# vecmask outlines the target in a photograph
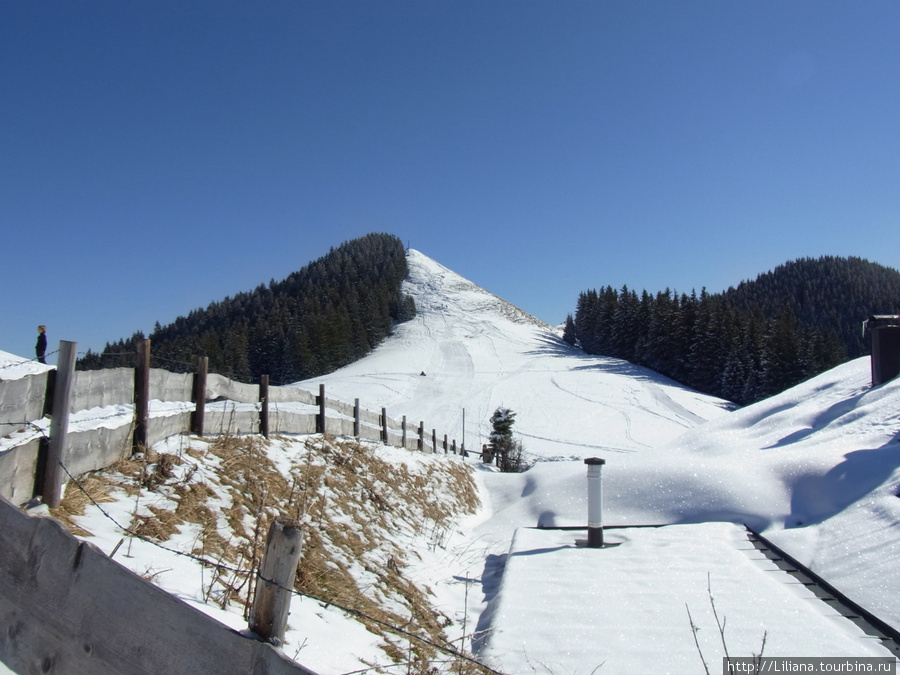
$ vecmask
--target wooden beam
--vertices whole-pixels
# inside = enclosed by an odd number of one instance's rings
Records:
[[[260,434],[269,439],[269,375],[264,374],[260,376],[259,395],[259,400],[261,404],[260,421]]]
[[[302,532],[299,521],[280,517],[274,520],[269,530],[265,552],[260,568],[248,627],[263,640],[278,646],[283,642],[290,606],[297,567],[302,549]]]
[[[143,451],[148,446],[149,430],[150,371],[150,352],[151,344],[149,339],[138,340],[136,347],[136,362],[134,376],[134,402],[135,428],[133,438],[133,452]]]
[[[60,341],[59,352],[53,402],[53,414],[50,430],[50,437],[42,491],[42,501],[51,508],[57,508],[61,500],[62,487],[65,481],[62,465],[66,455],[71,387],[74,377],[77,342]]]
[[[198,357],[197,367],[193,378],[192,399],[195,404],[195,408],[191,417],[191,432],[201,437],[204,435],[205,423],[205,413],[208,367],[208,357],[204,356]]]

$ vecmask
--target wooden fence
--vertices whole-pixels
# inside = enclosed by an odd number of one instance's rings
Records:
[[[199,357],[195,373],[182,374],[150,367],[150,340],[138,343],[135,367],[88,371],[74,371],[75,342],[61,341],[57,370],[0,382],[0,437],[12,436],[0,454],[0,495],[20,505],[39,495],[53,507],[66,476],[59,473],[63,468],[74,476],[103,468],[165,438],[182,433],[207,434],[301,434],[326,433],[335,436],[347,436],[425,452],[457,453],[457,442],[426,427],[423,421],[410,427],[405,416],[398,421],[388,416],[385,407],[377,414],[361,408],[359,398],[352,404],[326,397],[324,384],[316,395],[294,386],[270,386],[265,374],[258,385],[240,383],[220,375],[207,373],[207,358]],[[41,421],[45,414],[51,415],[48,438]],[[109,406],[130,406],[134,413],[130,416]],[[69,430],[73,419],[79,422],[79,430]],[[165,403],[182,403],[181,407],[165,407]]]

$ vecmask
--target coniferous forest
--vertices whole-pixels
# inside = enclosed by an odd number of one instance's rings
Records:
[[[795,260],[721,293],[680,294],[669,289],[653,294],[609,287],[581,292],[574,317],[568,316],[562,338],[588,353],[620,358],[647,367],[695,389],[744,405],[763,399],[848,360],[868,353],[870,337],[862,332],[862,322],[873,314],[900,314],[900,272],[859,258],[822,257]],[[150,335],[152,365],[174,371],[193,371],[199,355],[209,357],[209,370],[251,383],[266,373],[276,385],[327,374],[366,355],[390,333],[394,324],[416,316],[415,302],[399,290],[408,272],[404,245],[395,235],[372,234],[345,243],[284,279],[209,305],[162,327],[158,322]],[[89,352],[77,365],[83,369],[134,365],[135,341],[145,336],[140,333],[107,346],[100,354]]]
[[[261,374],[269,374],[272,384],[284,384],[329,373],[366,355],[391,332],[393,324],[411,319],[416,311],[413,299],[399,290],[408,273],[405,248],[398,238],[385,234],[371,234],[345,243],[285,278],[196,310],[166,326],[156,325],[151,338],[151,365],[174,371],[192,371],[199,355],[209,357],[209,370],[243,381],[256,382]],[[107,345],[101,354],[89,352],[77,365],[84,369],[134,365],[135,341],[145,336],[138,332],[131,338]]]
[[[766,398],[845,361],[868,353],[869,336],[862,333],[862,323],[873,314],[900,314],[900,272],[859,258],[824,257],[793,261],[721,293],[679,294],[668,289],[652,295],[644,290],[640,295],[629,288],[590,290],[579,295],[575,317],[567,320],[564,338],[573,343],[577,339],[586,353],[618,357],[650,368],[692,388],[745,405]]]

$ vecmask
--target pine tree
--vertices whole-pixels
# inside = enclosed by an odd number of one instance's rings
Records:
[[[562,337],[563,341],[572,346],[575,346],[576,342],[576,335],[574,319],[570,313],[566,318]]]
[[[152,364],[173,370],[190,371],[199,355],[209,357],[209,369],[248,382],[258,381],[259,375],[268,374],[273,383],[287,383],[327,373],[364,356],[390,333],[395,323],[415,317],[415,302],[401,292],[401,284],[408,274],[405,248],[398,238],[384,234],[373,234],[345,243],[281,281],[274,281],[194,311],[164,327],[157,322],[153,332]],[[82,369],[134,364],[134,339],[107,346],[101,355],[92,354],[78,364]]]
[[[515,422],[516,413],[506,408],[500,407],[495,411],[490,420],[493,429],[490,435],[490,448],[494,457],[498,458],[498,466],[502,472],[517,472],[521,470],[523,446],[520,442],[513,438],[512,429]]]

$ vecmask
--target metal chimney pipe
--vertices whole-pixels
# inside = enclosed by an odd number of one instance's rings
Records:
[[[587,476],[588,490],[588,536],[587,547],[592,548],[601,548],[603,544],[602,509],[602,467],[605,463],[605,459],[593,457],[584,459],[584,463],[588,466]]]

